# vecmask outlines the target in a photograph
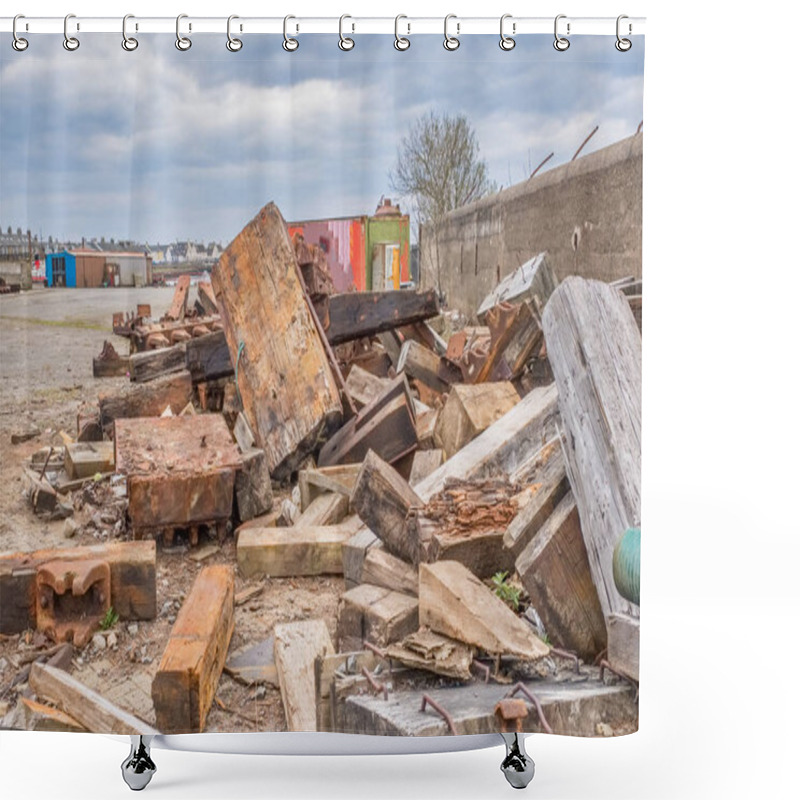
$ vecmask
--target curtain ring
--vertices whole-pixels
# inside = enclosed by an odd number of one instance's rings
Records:
[[[28,40],[19,36],[17,32],[17,23],[19,19],[25,19],[24,15],[19,14],[14,16],[12,26],[12,34],[13,38],[12,42],[12,46],[16,51],[21,52],[27,49],[29,45]]]
[[[186,51],[190,49],[192,45],[192,41],[190,38],[182,36],[180,29],[180,24],[182,19],[188,19],[188,14],[179,14],[176,19],[176,40],[175,45],[178,50],[182,51]]]
[[[615,46],[618,51],[622,52],[626,52],[631,49],[632,43],[630,39],[626,38],[621,38],[620,33],[620,24],[623,19],[629,19],[628,15],[621,15],[617,18],[616,27],[616,39]],[[629,23],[629,34],[632,28]]]
[[[404,51],[408,49],[411,43],[409,38],[404,37],[399,36],[399,21],[402,19],[407,19],[407,16],[400,14],[395,19],[395,38],[394,47],[399,51]],[[410,24],[408,27],[410,33]]]
[[[228,17],[227,26],[227,38],[226,47],[231,52],[237,52],[242,49],[243,43],[241,39],[233,37],[231,31],[231,22],[235,19],[239,19],[238,15],[232,15]]]
[[[137,49],[139,44],[138,39],[127,35],[127,21],[134,18],[134,15],[130,14],[126,14],[123,18],[122,25],[122,41],[121,45],[124,50],[131,52]]]
[[[292,52],[298,49],[299,45],[299,41],[297,38],[293,38],[288,35],[287,29],[289,20],[297,19],[291,15],[287,15],[284,19],[283,32],[284,40],[282,44],[284,50],[288,52]]]
[[[560,14],[555,17],[554,28],[555,41],[554,42],[554,48],[561,52],[565,51],[570,47],[570,42],[568,38],[559,35],[558,28],[559,20],[568,18],[565,14]],[[567,34],[570,34],[570,24],[568,21],[567,26]]]
[[[339,24],[339,41],[338,45],[341,50],[345,51],[349,51],[353,49],[355,44],[354,40],[352,38],[343,36],[343,24],[345,19],[352,19],[351,15],[345,14],[340,17]]]
[[[449,14],[445,17],[444,24],[444,38],[443,45],[445,49],[451,52],[457,50],[460,45],[460,40],[455,36],[450,36],[448,32],[448,24],[450,19],[457,19],[456,14]],[[457,22],[457,33],[460,25]]]
[[[515,40],[513,37],[505,35],[504,30],[504,23],[506,19],[512,19],[512,14],[505,14],[501,16],[500,23],[500,40],[499,45],[502,50],[507,51],[513,50],[516,44]],[[512,32],[515,32],[515,23],[512,23]]]
[[[67,14],[64,19],[64,36],[63,47],[70,52],[77,50],[80,45],[78,38],[69,35],[68,30],[68,23],[70,19],[73,19],[77,16],[74,14]]]

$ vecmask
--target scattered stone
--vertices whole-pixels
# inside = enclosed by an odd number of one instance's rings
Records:
[[[266,687],[262,685],[263,686],[258,686],[254,694],[254,700],[263,700],[267,695],[267,691]]]
[[[106,638],[106,643],[109,648],[116,648],[118,644],[118,638],[115,632],[110,632]]]
[[[137,623],[130,623],[127,627],[128,634],[131,636],[136,636],[139,631],[139,627]]]
[[[73,538],[79,528],[78,524],[75,520],[71,518],[67,518],[64,522],[63,530],[63,534],[64,538],[69,539]]]
[[[598,722],[596,725],[596,733],[598,736],[609,737],[613,736],[613,730],[609,724],[604,722]]]
[[[106,646],[106,639],[102,634],[98,633],[93,636],[92,640],[92,644],[93,648],[99,651],[105,650]]]
[[[40,429],[34,427],[24,432],[12,434],[11,439],[12,445],[17,445],[28,441],[35,438],[41,434]]]

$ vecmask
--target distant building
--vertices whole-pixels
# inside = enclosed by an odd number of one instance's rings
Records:
[[[355,288],[360,291],[397,289],[410,285],[412,281],[409,266],[409,216],[401,213],[400,208],[387,199],[381,202],[373,216],[362,216],[321,220],[308,220],[288,223],[289,236],[301,233],[306,241],[319,246],[326,253],[329,270],[336,291],[345,292]]]
[[[47,254],[46,263],[46,281],[48,286],[60,286],[74,288],[94,288],[106,286],[140,286],[149,285],[152,281],[152,259],[144,252],[108,251],[99,251],[92,248],[70,249]]]

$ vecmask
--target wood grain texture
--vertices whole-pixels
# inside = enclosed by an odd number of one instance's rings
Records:
[[[398,641],[417,629],[419,625],[418,606],[417,598],[385,588],[364,583],[346,592],[341,598],[339,612],[338,640],[340,652],[362,650],[364,641],[383,647],[391,642]]]
[[[137,384],[126,388],[118,394],[110,395],[100,395],[99,400],[101,423],[107,429],[118,419],[144,417],[159,417],[168,406],[176,414],[190,402],[192,395],[192,380],[189,372],[184,370],[174,374],[162,377],[143,384]]]
[[[550,639],[559,647],[576,652],[583,660],[592,661],[606,646],[606,627],[590,568],[576,505],[571,492],[567,492],[516,561],[516,569],[534,607],[541,618]]]
[[[530,626],[521,619],[501,600],[463,565],[452,561],[443,561],[433,564],[421,564],[419,575],[419,621],[438,633],[479,648],[489,654],[507,654],[530,660],[542,658],[549,653],[549,648],[533,632]]]
[[[410,563],[418,563],[419,554],[417,541],[407,533],[406,519],[411,508],[423,505],[422,500],[399,474],[376,454],[370,450],[363,461],[352,499],[353,508],[365,524],[382,540],[389,551]]]
[[[202,732],[217,689],[218,682],[223,669],[234,627],[234,569],[226,565],[215,565],[204,568],[197,577],[178,615],[152,685],[152,695],[158,727],[166,733],[195,733]]]
[[[356,533],[356,523],[349,522],[339,525],[280,527],[250,527],[239,530],[237,542],[237,558],[240,574],[245,577],[263,573],[271,577],[313,576],[327,574],[342,574],[342,545]]]
[[[391,589],[412,596],[418,596],[418,571],[414,566],[391,554],[384,547],[369,547],[365,554],[360,578],[361,582]]]
[[[543,324],[549,358],[558,387],[559,405],[564,426],[564,445],[570,483],[574,493],[593,576],[604,615],[623,613],[637,618],[639,609],[618,594],[613,580],[612,557],[616,542],[625,530],[641,524],[641,335],[625,297],[615,288],[599,282],[569,276],[553,293],[543,314]]]
[[[245,412],[259,446],[267,452],[270,473],[277,481],[287,476],[341,420],[343,411],[337,387],[321,340],[307,304],[285,222],[274,203],[270,203],[245,227],[224,252],[212,272],[212,282],[230,354],[238,354],[243,343],[238,362],[238,384]]]
[[[323,620],[309,620],[275,625],[274,654],[288,731],[317,731],[317,709],[315,683],[315,664],[317,659],[334,653],[333,643]]]
[[[50,666],[34,663],[31,669],[29,681],[31,688],[41,697],[46,698],[55,704],[65,713],[90,732],[109,734],[131,734],[154,735],[159,732],[131,714],[119,708],[63,671]]]
[[[606,620],[608,635],[608,660],[613,669],[639,681],[639,639],[640,623],[639,619],[623,614],[612,614]]]

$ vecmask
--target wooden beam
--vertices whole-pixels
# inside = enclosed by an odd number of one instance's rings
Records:
[[[558,395],[554,384],[549,386],[533,390],[507,413],[425,479],[415,490],[424,501],[443,490],[448,479],[455,478],[466,480],[498,477],[516,480],[516,476],[557,433],[558,411]]]
[[[268,469],[265,451],[258,449],[250,449],[243,452],[242,457],[242,468],[236,473],[234,486],[239,519],[246,521],[265,514],[272,508],[273,500],[271,481]]]
[[[385,588],[415,597],[418,595],[418,571],[414,566],[400,559],[388,552],[384,547],[368,547],[365,554],[360,578],[361,582]]]
[[[311,527],[305,526],[261,528],[255,527],[240,528],[238,532],[236,553],[240,573],[244,578],[263,573],[271,577],[313,576],[327,574],[342,574],[342,545],[354,535],[357,523],[347,522],[343,524]]]
[[[174,345],[153,350],[147,350],[132,354],[129,359],[130,367],[130,381],[138,383],[144,383],[174,373],[183,371],[186,367],[186,343],[180,343]]]
[[[572,493],[568,491],[516,560],[516,569],[534,607],[538,613],[550,638],[558,647],[576,652],[584,660],[591,661],[606,648],[606,627],[591,574],[577,509]]]
[[[542,464],[531,474],[534,482],[531,486],[532,492],[529,500],[509,525],[504,534],[503,544],[516,560],[541,528],[570,489],[560,441],[554,440],[544,447],[541,452]]]
[[[50,666],[34,663],[31,668],[29,680],[30,686],[36,694],[49,700],[90,732],[108,734],[125,734],[158,735],[157,731],[131,714],[119,708],[63,671]]]
[[[20,700],[24,730],[35,731],[62,732],[86,732],[85,728],[70,716],[56,709],[22,696]]]
[[[593,577],[604,614],[621,613],[638,618],[638,607],[623,598],[616,589],[613,578],[612,557],[615,545],[624,531],[641,524],[641,336],[625,297],[616,289],[600,282],[569,276],[553,293],[544,311],[543,322],[549,360],[558,385],[560,410],[564,426],[564,446],[570,481],[574,493]]]
[[[295,523],[296,527],[311,527],[335,525],[345,519],[349,512],[349,497],[338,493],[326,493],[317,496],[302,512]]]
[[[412,507],[425,505],[421,499],[401,476],[375,453],[370,451],[364,459],[356,484],[352,499],[353,508],[367,526],[382,540],[389,551],[410,563],[419,563],[419,550],[417,541],[408,535],[406,519]]]
[[[393,463],[417,448],[416,419],[413,399],[405,376],[401,374],[391,383],[381,395],[364,407],[332,436],[320,451],[318,465],[325,466],[362,461],[371,448],[389,463]]]
[[[419,599],[419,622],[437,632],[478,648],[489,654],[497,655],[506,654],[529,660],[540,659],[549,653],[549,648],[533,632],[530,626],[521,619],[498,597],[465,567],[458,562],[442,561],[434,564],[420,564]]]
[[[442,394],[448,392],[452,383],[462,382],[463,378],[460,368],[448,360],[425,347],[414,340],[409,339],[405,341],[400,352],[396,369],[398,373],[405,372],[409,377],[421,382],[434,391]]]
[[[226,565],[215,565],[204,568],[197,577],[190,593],[181,607],[152,685],[152,695],[158,727],[166,733],[197,733],[203,731],[207,715],[213,703],[219,679],[223,669],[234,628],[234,569]]]
[[[35,604],[36,576],[38,567],[54,560],[67,561],[88,559],[108,562],[111,573],[111,605],[123,620],[155,619],[157,613],[156,596],[156,543],[152,541],[140,541],[43,550],[0,555],[0,633],[12,634],[36,627]]]
[[[421,482],[444,462],[444,453],[442,449],[435,448],[428,450],[419,450],[414,453],[411,470],[408,483],[413,486]]]
[[[163,318],[166,320],[181,320],[185,317],[189,289],[191,284],[191,276],[187,275],[181,275],[178,279],[176,287],[170,307]]]
[[[271,202],[249,223],[227,248],[212,272],[212,282],[229,350],[238,365],[238,384],[246,416],[256,437],[256,444],[267,452],[270,473],[276,481],[287,477],[315,447],[320,439],[341,424],[343,410],[334,376],[308,306],[286,225],[277,207]]]
[[[74,480],[93,476],[99,473],[113,472],[115,467],[114,448],[114,442],[101,441],[103,442],[76,442],[65,445],[65,469],[69,478]]]
[[[340,651],[351,651],[363,649],[363,642],[367,641],[380,647],[401,639],[418,628],[419,624],[417,599],[408,595],[368,584],[361,584],[343,595],[340,602],[338,632]]]
[[[235,370],[225,335],[223,331],[215,331],[210,334],[193,338],[185,343],[185,366],[191,374],[193,383],[200,383],[227,377],[234,375]]]
[[[611,614],[606,621],[608,636],[608,660],[613,669],[638,681],[639,677],[639,635],[640,623],[639,619],[623,614]]]
[[[452,386],[445,403],[438,416],[434,433],[434,443],[445,452],[445,458],[450,458],[491,425],[507,413],[519,402],[520,398],[512,383],[505,381],[473,385],[459,384]]]
[[[102,426],[109,429],[116,419],[144,417],[159,417],[168,406],[177,411],[183,408],[190,402],[192,395],[192,382],[190,373],[184,370],[175,374],[156,379],[147,383],[134,385],[115,395],[99,395],[99,405]]]
[[[330,295],[329,308],[330,323],[326,331],[329,342],[334,345],[364,337],[372,336],[407,324],[432,318],[440,312],[435,289],[419,291],[400,290],[381,292],[355,292]]]
[[[332,492],[344,495],[349,499],[353,491],[360,468],[360,463],[354,463],[308,469],[303,469],[298,472],[298,482],[301,498],[301,512],[305,510],[316,497],[326,492]]]
[[[357,585],[362,583],[363,568],[366,555],[373,546],[383,547],[381,542],[372,531],[365,527],[361,527],[354,535],[343,544],[342,551],[342,561],[345,584],[347,589],[353,588]]]
[[[317,709],[315,685],[315,664],[317,659],[332,654],[335,650],[324,620],[309,620],[275,625],[274,653],[288,731],[308,732],[317,730]]]

